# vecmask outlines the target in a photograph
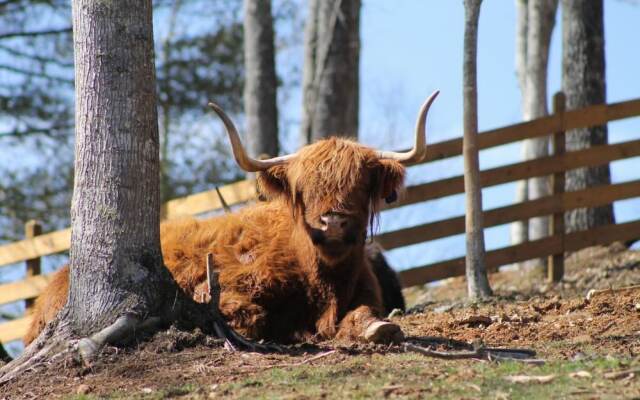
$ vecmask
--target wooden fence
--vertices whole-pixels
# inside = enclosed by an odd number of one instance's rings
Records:
[[[640,220],[600,227],[586,231],[564,234],[563,216],[565,211],[579,208],[600,206],[616,201],[640,196],[640,180],[590,188],[573,192],[564,192],[564,171],[582,167],[595,166],[640,155],[640,140],[633,140],[622,143],[597,146],[584,150],[564,152],[564,131],[576,128],[601,125],[614,120],[640,116],[640,99],[610,104],[597,105],[565,112],[563,96],[558,93],[554,99],[554,113],[546,117],[481,133],[477,141],[481,150],[526,139],[554,135],[554,152],[550,156],[481,171],[481,184],[485,187],[541,176],[551,176],[553,193],[547,197],[484,211],[484,226],[489,227],[540,216],[549,216],[552,222],[551,235],[545,238],[487,252],[486,264],[490,271],[496,271],[500,266],[541,257],[549,257],[549,279],[559,280],[562,276],[564,253],[595,245],[640,238]],[[42,234],[37,223],[31,222],[26,224],[25,240],[0,246],[0,267],[26,261],[27,273],[26,279],[0,285],[0,305],[25,299],[28,305],[42,290],[49,280],[48,276],[40,274],[39,257],[68,251],[70,243],[70,229]],[[376,237],[385,249],[392,249],[464,233],[464,215],[381,234]],[[464,189],[463,175],[408,187],[402,200],[385,207],[389,209],[462,193]],[[422,284],[450,277],[464,275],[464,256],[412,268],[400,272],[400,277],[405,287]],[[162,215],[164,219],[213,211],[222,208],[217,192],[212,190],[170,201],[163,206]],[[254,199],[256,195],[253,181],[242,181],[219,188],[228,205],[237,205]],[[462,138],[430,144],[425,163],[462,155]],[[0,324],[0,343],[18,339],[23,335],[29,322],[29,315]]]

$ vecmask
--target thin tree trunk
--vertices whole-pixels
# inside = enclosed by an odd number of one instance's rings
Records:
[[[548,59],[551,37],[555,21],[558,0],[519,0],[517,4],[518,10],[518,16],[516,60],[516,67],[522,95],[522,107],[523,119],[527,121],[548,115],[547,106],[547,81]],[[532,218],[527,224],[516,223],[512,229],[512,240],[514,244],[527,240],[536,240],[548,235],[549,222],[547,217]],[[533,200],[550,194],[547,177],[536,177],[518,183],[517,192],[517,201]],[[522,153],[523,159],[528,160],[543,157],[549,155],[549,137],[524,140],[522,147]],[[525,226],[528,231],[524,232]]]
[[[73,0],[76,85],[76,147],[75,180],[71,214],[72,235],[70,253],[71,266],[69,299],[63,312],[76,334],[87,335],[105,327],[122,315],[131,314],[142,317],[157,310],[163,303],[160,290],[169,276],[163,265],[159,237],[159,156],[151,1],[117,1]]]
[[[247,129],[246,127],[247,136],[246,141],[253,156],[267,155],[275,157],[278,153],[277,83],[275,64],[274,37],[273,21],[270,0],[244,0],[244,45],[246,78],[244,90],[244,100]]]
[[[301,129],[300,134],[300,146],[305,145],[310,143],[310,138],[312,114],[315,103],[316,91],[314,80],[315,74],[317,47],[318,0],[308,0],[308,13],[305,26],[304,41],[304,55],[302,84],[303,96]]]
[[[566,97],[566,105],[568,110],[606,102],[605,59],[603,9],[603,0],[563,0],[563,62],[562,86]],[[596,208],[572,210],[566,213],[566,227],[569,232],[587,229],[615,222],[612,204]],[[597,185],[609,184],[611,182],[609,164],[597,167],[582,168],[566,172],[566,191],[574,191]],[[577,129],[567,132],[567,151],[572,151],[608,143],[607,125]]]
[[[527,0],[516,0],[517,19],[516,26],[516,42],[515,61],[517,78],[522,95],[522,112],[524,116],[524,100],[526,89],[527,51],[528,19],[528,5]],[[511,224],[511,244],[519,244],[528,241],[529,220],[517,221]],[[516,183],[516,190],[515,203],[524,202],[528,200],[528,180],[521,180]],[[521,158],[525,160],[526,148],[524,144],[521,148]]]
[[[301,136],[304,144],[333,135],[357,137],[359,104],[359,54],[360,44],[359,33],[361,0],[327,0],[325,1],[311,1],[305,37],[306,46],[303,85],[303,120]]]
[[[548,115],[547,98],[547,80],[548,60],[551,37],[554,25],[558,0],[529,0],[528,9],[527,63],[526,86],[524,101],[524,120],[531,120]],[[549,137],[525,140],[525,159],[533,159],[548,156],[549,152]],[[528,199],[532,200],[550,195],[549,181],[548,177],[537,177],[529,179],[528,186]],[[529,240],[536,240],[548,236],[549,228],[549,218],[545,216],[531,219],[529,223]]]
[[[492,295],[487,276],[485,262],[485,250],[483,226],[482,201],[482,195],[479,177],[479,167],[477,137],[478,130],[477,115],[477,80],[476,76],[477,48],[477,34],[481,0],[464,0],[465,14],[464,48],[463,67],[463,108],[464,136],[463,147],[465,182],[466,202],[466,273],[469,297],[473,299],[487,298]]]
[[[172,91],[171,84],[168,78],[170,74],[169,70],[171,65],[170,61],[178,14],[182,4],[182,0],[175,0],[172,6],[170,15],[168,21],[168,26],[167,33],[162,42],[160,54],[160,59],[165,78],[164,85],[166,86],[160,88],[165,97],[159,99],[160,116],[159,120],[160,142],[160,197],[162,202],[166,202],[172,198],[174,193],[170,183],[170,179],[172,163],[169,158],[170,140],[171,116],[171,103]]]

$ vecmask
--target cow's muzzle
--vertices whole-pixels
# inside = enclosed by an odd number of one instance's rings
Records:
[[[321,216],[320,219],[319,228],[311,228],[311,237],[314,244],[315,245],[341,244],[350,245],[357,243],[358,233],[355,222],[352,217],[337,213],[328,213]]]

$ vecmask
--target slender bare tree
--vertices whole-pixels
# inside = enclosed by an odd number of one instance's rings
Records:
[[[463,148],[466,203],[466,274],[469,297],[475,300],[490,297],[492,293],[487,276],[485,261],[485,248],[483,226],[482,195],[479,174],[479,165],[477,139],[478,128],[477,105],[477,37],[481,0],[464,0],[465,16],[464,46],[463,65],[463,119],[464,129]]]
[[[274,31],[271,4],[271,0],[244,0],[244,39],[245,71],[246,77],[244,91],[244,103],[248,136],[246,140],[250,152],[255,156],[259,156],[263,154],[274,156],[278,154],[277,80],[275,66]]]
[[[562,63],[563,67],[562,80],[563,90],[566,96],[566,106],[568,110],[606,102],[605,59],[603,9],[603,0],[563,0],[563,46]],[[577,209],[566,213],[566,227],[568,231],[577,231],[615,222],[612,204],[590,209]],[[566,172],[566,191],[574,191],[597,185],[610,184],[610,167],[606,164],[598,167],[582,168]],[[577,129],[567,132],[567,151],[577,150],[608,143],[607,125]]]
[[[359,60],[360,42],[359,33],[361,0],[310,0],[305,35],[305,54],[303,78],[303,116],[301,130],[301,143],[306,144],[331,135],[357,136],[358,128],[359,88]]]
[[[554,26],[558,0],[517,0],[516,4],[518,12],[516,40],[516,69],[522,96],[522,114],[525,121],[542,117],[548,115],[547,98],[547,80],[548,60],[551,38]],[[539,217],[528,221],[519,221],[512,224],[511,239],[513,244],[539,239],[548,235],[549,226],[548,217]],[[516,201],[520,202],[544,197],[550,193],[547,177],[536,177],[526,181],[517,182]],[[526,160],[547,156],[549,152],[549,137],[524,140],[522,147],[522,157]]]

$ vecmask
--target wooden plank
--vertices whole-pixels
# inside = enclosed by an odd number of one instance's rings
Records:
[[[0,324],[0,343],[5,343],[21,339],[26,332],[29,326],[31,320],[31,316],[21,318],[1,323]]]
[[[29,220],[25,225],[25,239],[31,239],[42,234],[42,225],[38,221],[34,220]],[[26,277],[31,277],[36,275],[40,275],[41,271],[41,257],[26,260]],[[27,299],[25,305],[27,309],[31,309],[33,306],[33,299]]]
[[[547,256],[560,252],[563,244],[561,236],[554,236],[486,252],[486,263],[489,271],[496,271],[500,266]],[[585,231],[573,232],[564,236],[564,249],[570,252],[597,245],[606,245],[618,241],[625,241],[640,237],[640,221],[632,221],[627,223],[602,226]],[[451,277],[464,275],[464,269],[465,257],[452,259],[404,270],[399,273],[403,287],[409,287]]]
[[[629,240],[640,238],[640,221],[633,221],[625,223],[606,225],[589,230],[576,232],[565,235],[565,251],[572,252],[593,246],[610,244],[617,241],[621,241],[625,242]]]
[[[0,304],[4,304],[21,300],[34,298],[38,296],[46,286],[51,279],[51,275],[36,275],[22,280],[0,285]]]
[[[615,103],[610,103],[607,109],[607,117],[608,121],[623,119],[632,117],[640,115],[640,99],[636,99]]]
[[[163,205],[161,214],[164,219],[170,219],[182,216],[189,216],[211,211],[221,208],[223,206],[215,189],[199,193],[181,198],[172,200]],[[219,190],[226,202],[230,206],[243,203],[256,198],[255,180],[244,180],[220,187]]]
[[[528,178],[547,175],[562,171],[581,167],[602,165],[612,161],[636,156],[640,156],[640,139],[616,144],[595,146],[587,149],[569,152],[559,156],[550,156],[482,171],[480,177],[483,188]],[[385,209],[389,209],[456,194],[463,193],[464,189],[464,180],[462,175],[451,178],[430,182],[424,184],[408,187],[405,194],[399,201],[386,206]]]
[[[628,118],[640,115],[640,98],[606,105],[600,104],[565,112],[564,116],[556,114],[533,120],[482,132],[478,135],[478,145],[481,150],[514,142],[548,135],[558,131],[598,125],[611,121]],[[446,141],[429,144],[426,158],[424,163],[432,161],[462,155],[462,138],[457,138]]]
[[[593,187],[587,189],[549,196],[538,199],[484,211],[484,227],[490,227],[504,224],[518,220],[548,215],[564,210],[587,207],[594,207],[608,204],[614,201],[636,197],[640,197],[640,180]],[[381,234],[376,236],[376,240],[387,250],[459,234],[464,233],[464,217],[460,216],[407,228]]]
[[[0,266],[2,266],[47,255],[58,253],[69,249],[71,232],[70,228],[45,234],[32,239],[27,239],[0,246]]]
[[[557,253],[550,255],[547,261],[547,279],[551,282],[559,282],[562,278],[564,274],[564,244],[561,240],[561,250]],[[549,236],[558,236],[562,238],[565,232],[565,225],[564,221],[565,213],[564,202],[560,202],[562,206],[560,210],[555,210],[550,220],[549,231]],[[556,196],[561,195],[565,192],[565,171],[560,171],[551,175],[551,182],[552,194]],[[553,155],[560,156],[565,154],[565,131],[554,132],[553,139]],[[565,112],[566,98],[562,92],[559,92],[554,95],[554,114],[561,114]]]

